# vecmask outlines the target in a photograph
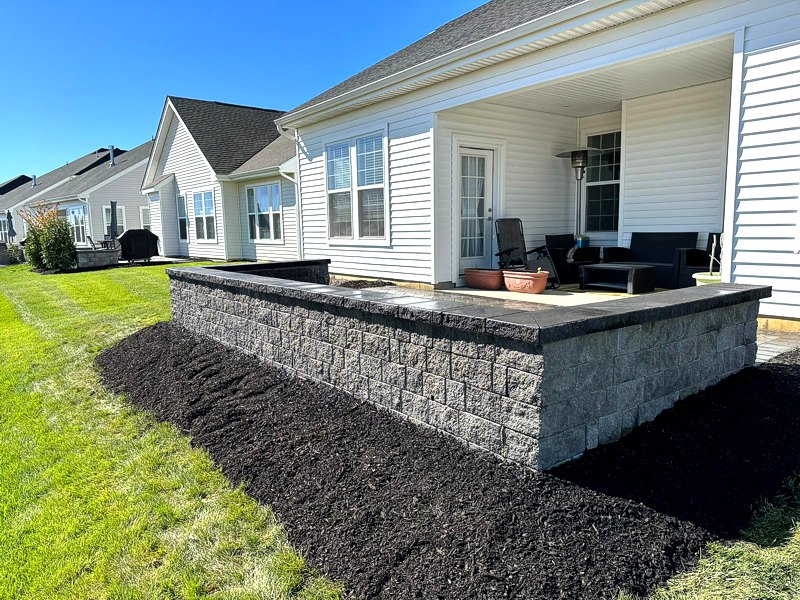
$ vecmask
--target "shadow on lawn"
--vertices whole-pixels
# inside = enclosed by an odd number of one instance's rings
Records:
[[[794,517],[800,515],[800,489],[796,480],[786,481],[800,470],[800,349],[777,357],[773,362],[745,370],[715,386],[686,399],[648,425],[637,429],[620,442],[593,450],[579,460],[554,469],[551,474],[570,482],[615,496],[636,500],[660,512],[694,523],[716,535],[730,539],[740,537],[763,500],[779,495],[773,502],[781,509],[773,512],[770,519],[780,521],[753,527],[759,532],[751,541],[770,545],[781,544],[790,534]]]

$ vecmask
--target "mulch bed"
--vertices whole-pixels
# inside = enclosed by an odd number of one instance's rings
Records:
[[[388,287],[395,286],[395,283],[389,281],[381,280],[346,279],[340,279],[335,277],[331,277],[331,285],[339,287],[354,289],[361,289],[379,287]]]
[[[344,580],[354,598],[614,598],[620,590],[644,595],[679,571],[693,567],[707,541],[734,536],[746,523],[755,501],[778,490],[784,477],[800,470],[800,369],[800,353],[783,356],[783,362],[746,370],[722,384],[686,400],[620,442],[588,453],[581,459],[545,474],[529,472],[393,417],[324,386],[289,378],[278,370],[170,324],[160,324],[138,332],[97,358],[108,386],[127,395],[129,401],[193,436],[193,444],[205,448],[232,481],[244,482],[249,493],[274,509],[292,541],[316,567],[335,579]]]

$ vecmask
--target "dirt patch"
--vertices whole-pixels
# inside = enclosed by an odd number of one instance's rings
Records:
[[[377,287],[386,287],[395,286],[396,284],[392,282],[383,280],[373,280],[351,279],[342,279],[334,277],[331,277],[331,285],[339,287],[354,289],[361,289]]]
[[[313,564],[335,579],[345,580],[352,595],[362,598],[614,598],[620,589],[641,595],[697,562],[703,545],[720,533],[741,529],[755,500],[775,490],[786,475],[800,467],[800,405],[797,401],[799,354],[785,364],[747,370],[721,386],[685,401],[644,430],[547,475],[528,472],[386,414],[324,386],[294,379],[251,358],[166,323],[137,333],[97,358],[106,382],[136,404],[193,436],[193,443],[206,449],[231,480],[245,483],[249,494],[274,508],[292,540]],[[746,434],[736,421],[749,418]]]

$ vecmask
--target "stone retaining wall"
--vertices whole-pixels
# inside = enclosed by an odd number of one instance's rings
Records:
[[[77,252],[77,258],[76,267],[79,269],[101,267],[113,265],[119,263],[120,251],[112,249],[79,249]]]
[[[695,288],[615,301],[583,308],[555,308],[536,312],[477,304],[440,293],[434,299],[346,289],[203,268],[170,269],[173,320],[192,331],[252,354],[295,375],[322,382],[507,459],[537,469],[545,469],[572,458],[599,444],[613,441],[686,396],[754,362],[758,299],[769,294],[769,288],[750,286],[715,286],[716,292]]]

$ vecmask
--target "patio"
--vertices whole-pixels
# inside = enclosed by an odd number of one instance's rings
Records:
[[[495,229],[498,219],[520,218],[527,250],[545,244],[545,236],[584,235],[590,248],[630,247],[633,233],[697,232],[696,248],[705,249],[709,235],[723,230],[733,36],[724,36],[584,72],[519,88],[510,83],[489,97],[437,112],[435,147],[438,167],[435,172],[436,276],[439,287],[463,285],[465,268],[497,268],[499,245]],[[569,306],[608,301],[618,296],[603,294],[579,294],[566,289],[544,295],[542,303]],[[564,152],[577,147],[597,148],[585,169],[574,166]],[[457,290],[452,293],[490,296]],[[573,283],[578,277],[565,277],[560,278]]]

